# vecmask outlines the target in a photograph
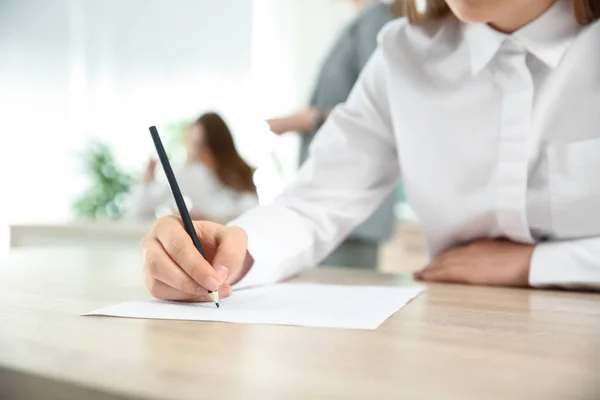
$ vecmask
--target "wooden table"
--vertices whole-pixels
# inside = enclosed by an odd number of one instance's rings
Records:
[[[121,221],[73,221],[61,223],[29,224],[13,224],[9,226],[9,243],[11,248],[34,247],[54,247],[77,246],[101,249],[113,249],[117,248],[126,249],[138,245],[143,237],[150,229],[152,222]]]
[[[596,294],[486,288],[435,284],[375,331],[359,331],[196,322],[145,320],[78,316],[97,307],[148,296],[142,283],[140,254],[138,250],[112,252],[75,249],[49,249],[41,250],[16,250],[0,264],[0,399],[126,399],[130,398],[183,399],[422,399],[600,399],[600,296]],[[330,283],[400,285],[410,279],[364,271],[334,269],[314,270],[299,279]]]

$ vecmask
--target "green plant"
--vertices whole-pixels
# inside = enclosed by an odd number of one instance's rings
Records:
[[[80,197],[73,203],[73,210],[76,217],[82,219],[118,219],[122,217],[125,211],[125,198],[133,180],[131,175],[120,168],[117,164],[111,147],[105,143],[96,141],[89,144],[81,156],[84,166],[84,170],[90,181],[90,185]]]

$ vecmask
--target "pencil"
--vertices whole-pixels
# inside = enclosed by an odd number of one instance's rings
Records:
[[[172,169],[158,132],[155,126],[151,126],[149,129],[160,161],[165,173],[173,196],[183,223],[185,230],[191,238],[194,245],[203,258],[206,258],[205,253],[198,238],[191,218]],[[210,297],[218,308],[220,307],[218,291],[208,291]]]

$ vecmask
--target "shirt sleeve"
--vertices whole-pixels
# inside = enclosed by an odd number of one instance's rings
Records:
[[[229,224],[240,226],[247,232],[249,239],[248,249],[254,260],[252,268],[238,285],[245,286],[274,282],[288,277],[313,266],[326,257],[355,227],[369,216],[397,184],[399,173],[396,144],[391,126],[386,86],[386,67],[383,55],[378,51],[369,62],[346,103],[335,109],[317,136],[311,147],[309,158],[293,181],[273,204],[255,208]]]
[[[529,279],[532,286],[541,287],[552,286],[573,289],[589,289],[600,290],[600,237],[593,237],[588,239],[543,243],[536,246],[531,262]]]
[[[129,217],[136,220],[145,220],[154,219],[156,208],[168,200],[170,194],[167,187],[158,182],[152,182],[154,183],[146,184],[140,183],[133,187],[130,194],[128,212]]]
[[[207,204],[206,211],[206,217],[213,222],[224,223],[238,217],[247,211],[257,206],[258,204],[258,199],[255,193],[241,193],[226,189],[221,193],[222,195],[211,200],[210,204]]]

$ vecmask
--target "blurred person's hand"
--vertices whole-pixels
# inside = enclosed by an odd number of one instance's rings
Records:
[[[523,287],[528,287],[530,264],[534,249],[533,245],[520,244],[505,240],[486,240],[475,241],[465,246],[454,248],[443,253],[434,260],[429,266],[415,274],[416,278],[424,281],[462,283],[481,285]]]
[[[317,127],[319,116],[319,111],[314,108],[306,108],[287,116],[270,119],[266,121],[269,125],[271,131],[277,135],[281,135],[290,132],[309,133],[315,130]]]
[[[152,183],[155,179],[155,175],[157,163],[157,159],[151,158],[148,162],[146,166],[145,173],[143,178],[143,182],[146,184]]]
[[[203,258],[193,244],[191,239],[185,230],[180,219],[172,215],[158,219],[150,233],[143,239],[144,268],[145,282],[151,294],[158,299],[181,301],[211,301],[207,291],[218,290],[220,298],[227,298],[231,293],[231,285],[240,280],[249,270],[253,261],[247,251],[247,237],[245,231],[238,227],[229,227],[209,222],[194,222],[197,234],[206,254],[206,259]]]

